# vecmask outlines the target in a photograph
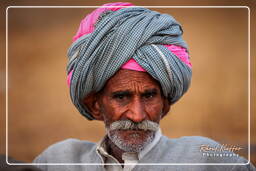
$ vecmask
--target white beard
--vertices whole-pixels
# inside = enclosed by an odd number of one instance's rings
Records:
[[[151,133],[147,136],[146,140],[141,143],[137,144],[130,143],[123,139],[121,135],[120,137],[120,132],[118,130],[112,131],[107,130],[108,138],[118,147],[122,150],[126,152],[140,152],[142,150],[149,144],[153,141],[155,135],[155,131],[151,131]],[[132,137],[130,138],[137,138],[139,135],[135,133],[136,134],[131,135]]]

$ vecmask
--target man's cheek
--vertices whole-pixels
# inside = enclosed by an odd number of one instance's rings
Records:
[[[111,116],[110,116],[112,121],[114,121],[121,120],[121,119],[125,113],[126,113],[127,109],[126,107],[122,107],[116,106],[117,107],[110,108],[109,112]]]
[[[151,106],[147,108],[147,112],[150,118],[150,120],[154,121],[155,122],[159,122],[159,121],[161,117],[162,111],[163,113],[162,108],[158,107],[160,106],[154,107],[156,106]]]
[[[112,108],[108,108],[108,110],[103,110],[104,118],[106,124],[108,124],[108,126],[113,122],[118,120],[119,119],[119,115],[116,114],[116,109]]]

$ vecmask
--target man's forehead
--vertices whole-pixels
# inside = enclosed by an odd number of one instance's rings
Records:
[[[128,70],[126,70],[120,69],[115,75],[109,79],[105,86],[105,88],[111,91],[129,91],[130,88],[131,90],[133,86],[141,86],[139,87],[145,90],[148,89],[160,89],[159,83],[151,76],[148,73],[144,72]]]

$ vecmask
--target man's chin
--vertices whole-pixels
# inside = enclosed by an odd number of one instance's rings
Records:
[[[154,131],[134,130],[112,130],[114,131],[109,131],[108,134],[109,139],[118,147],[122,150],[128,152],[139,152],[145,148],[146,146],[152,142],[154,137],[155,133]]]

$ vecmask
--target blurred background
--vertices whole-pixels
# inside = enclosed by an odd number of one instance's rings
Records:
[[[8,11],[8,123],[8,155],[26,162],[30,162],[49,145],[68,138],[76,138],[96,142],[104,136],[105,132],[103,123],[98,121],[89,121],[80,115],[70,100],[66,77],[67,51],[82,19],[95,8],[16,8],[10,7]],[[184,32],[183,38],[188,42],[193,69],[192,85],[182,99],[172,106],[170,112],[161,122],[162,133],[171,138],[177,138],[183,136],[203,136],[211,138],[222,144],[234,145],[244,148],[238,153],[248,159],[248,74],[248,8],[150,8],[157,11],[170,14],[182,24]],[[35,2],[22,0],[18,2],[1,1],[1,8],[1,81],[0,97],[1,109],[1,144],[0,153],[5,154],[5,118],[5,93],[6,89],[5,84],[5,10],[7,6],[28,5],[93,5],[98,6],[112,1],[95,2],[91,1],[78,1],[57,3],[56,1],[39,1]],[[256,165],[255,108],[255,28],[251,27],[252,44],[251,49],[251,75],[251,123],[251,161]],[[242,4],[238,1],[233,3],[212,1],[208,0],[201,3],[194,1],[175,1],[171,3],[167,1],[143,1],[137,2],[132,0],[128,1],[140,6],[169,5],[246,5],[251,8],[251,22],[255,17],[255,4],[249,1]],[[250,23],[255,26],[255,22]]]

